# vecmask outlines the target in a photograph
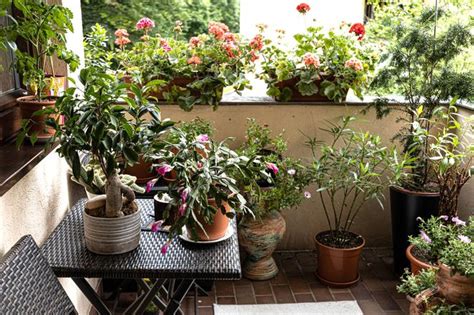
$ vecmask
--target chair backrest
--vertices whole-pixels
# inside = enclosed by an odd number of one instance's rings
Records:
[[[76,314],[74,306],[48,264],[46,260],[42,255],[37,245],[31,236],[27,235],[22,237],[0,260],[0,314]]]

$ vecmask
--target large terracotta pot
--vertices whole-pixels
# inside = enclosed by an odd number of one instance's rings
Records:
[[[281,240],[286,230],[286,223],[283,217],[280,213],[275,211],[260,219],[253,219],[244,218],[239,225],[238,233],[239,237],[239,244],[247,254],[243,263],[243,276],[252,280],[265,280],[270,279],[277,275],[278,269],[272,254]]]
[[[332,80],[329,78],[322,78],[313,82],[315,83],[319,91],[316,94],[307,96],[308,95],[302,95],[299,91],[296,85],[300,80],[299,76],[294,78],[290,79],[279,82],[275,85],[280,89],[289,88],[292,92],[291,99],[288,101],[299,102],[303,102],[307,101],[314,102],[335,102],[331,100],[326,96],[321,93],[320,86],[323,80]],[[275,100],[280,101],[277,97]]]
[[[410,245],[406,250],[406,256],[408,260],[410,263],[410,269],[413,274],[418,274],[421,270],[430,268],[435,266],[428,263],[422,261],[414,256],[412,252],[415,248],[414,245]]]
[[[143,159],[143,156],[140,156],[138,163],[132,166],[128,166],[128,167],[124,169],[124,173],[130,175],[134,176],[137,178],[136,183],[139,184],[145,184],[149,181],[155,178],[156,178],[156,174],[154,172],[152,168],[152,162],[148,162]]]
[[[196,215],[197,219],[203,226],[206,233],[198,226],[196,225],[195,231],[199,240],[204,241],[209,241],[216,240],[223,237],[226,233],[229,225],[229,218],[219,209],[216,214],[212,223],[205,223],[205,220],[197,212]],[[209,199],[208,203],[213,206],[218,207],[214,199]],[[227,203],[223,203],[226,210],[226,213],[231,211],[230,207]],[[192,234],[188,236],[192,238]]]
[[[37,133],[37,139],[48,139],[52,137],[55,133],[54,129],[45,125],[45,121],[48,119],[48,115],[33,115],[36,111],[55,106],[56,99],[47,99],[40,101],[36,100],[35,96],[25,96],[17,99],[20,108],[22,119],[31,119],[30,126],[30,133],[34,132]]]
[[[451,274],[452,272],[451,268],[444,264],[440,263],[436,278],[437,285],[439,294],[445,298],[448,301],[455,304],[463,304],[469,307],[474,306],[474,277],[470,277],[464,276],[458,273]]]
[[[330,231],[325,231],[316,235],[315,239],[317,251],[317,270],[316,275],[323,284],[333,287],[348,287],[358,282],[360,278],[359,271],[359,261],[362,250],[365,244],[365,240],[360,236],[354,233],[354,237],[360,237],[362,240],[362,244],[354,248],[336,248],[325,245],[319,241],[319,237]]]

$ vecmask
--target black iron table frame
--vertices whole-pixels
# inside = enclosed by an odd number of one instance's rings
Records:
[[[85,201],[83,198],[71,210],[50,236],[42,248],[42,252],[57,276],[71,278],[100,314],[112,314],[103,301],[87,281],[86,278],[101,278],[134,279],[143,293],[127,308],[124,314],[142,314],[151,301],[165,314],[171,314],[182,313],[180,306],[187,293],[194,287],[195,309],[197,314],[197,291],[202,289],[195,282],[199,280],[235,280],[241,278],[241,271],[237,235],[223,242],[206,247],[185,243],[177,239],[173,240],[169,251],[166,255],[162,255],[159,250],[160,246],[166,242],[167,235],[160,233],[153,233],[144,228],[139,248],[129,253],[115,256],[102,256],[91,253],[85,248],[81,210]],[[137,199],[142,210],[142,228],[146,226],[153,212],[153,201],[149,199]],[[151,286],[143,279],[151,279]],[[232,223],[235,229],[235,219]]]

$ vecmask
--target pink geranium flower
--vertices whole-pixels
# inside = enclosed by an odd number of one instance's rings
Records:
[[[172,166],[167,164],[163,164],[163,165],[157,168],[157,172],[162,176],[164,176],[174,168]]]
[[[296,8],[299,13],[304,14],[305,14],[311,10],[309,9],[311,9],[309,5],[305,3],[300,3]]]
[[[234,42],[236,41],[236,37],[235,34],[234,34],[230,32],[226,32],[224,35],[224,40],[228,41],[229,42]]]
[[[196,141],[200,142],[201,143],[205,143],[209,142],[210,139],[208,135],[206,134],[201,134],[196,137]]]
[[[251,62],[254,62],[259,59],[259,55],[253,50],[251,50],[250,53],[250,58]]]
[[[114,34],[117,37],[128,37],[129,35],[126,29],[117,29]]]
[[[142,17],[136,24],[136,29],[139,30],[148,30],[155,27],[155,25],[154,21],[146,17]]]
[[[303,61],[306,66],[308,67],[313,66],[316,68],[317,68],[320,66],[320,62],[319,57],[311,53],[306,53],[303,57]]]
[[[346,68],[350,68],[356,71],[360,71],[363,70],[363,65],[361,61],[357,59],[350,59],[345,62],[345,66]]]
[[[257,34],[250,42],[249,45],[252,49],[258,51],[262,50],[263,46],[263,37],[261,34]]]
[[[269,169],[271,171],[276,175],[277,174],[279,170],[276,164],[268,162],[266,163],[267,169]]]
[[[172,49],[171,48],[169,45],[168,41],[165,39],[160,39],[160,45],[164,50],[164,51],[168,52]]]
[[[187,63],[191,65],[198,65],[202,63],[201,59],[197,56],[193,56],[187,60]]]
[[[191,47],[198,47],[201,42],[200,38],[198,37],[191,37],[189,43]]]

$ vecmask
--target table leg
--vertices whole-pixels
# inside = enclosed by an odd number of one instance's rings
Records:
[[[164,311],[166,308],[166,303],[162,301],[162,299],[157,296],[155,295],[152,301],[161,311]],[[142,288],[145,293],[149,291],[150,290],[150,286],[142,279],[137,279],[137,282],[141,288]],[[167,297],[167,293],[166,289],[162,286],[159,290],[160,297],[163,295],[163,296]]]
[[[158,279],[153,285],[148,292],[145,293],[141,296],[126,309],[123,314],[143,314],[143,313],[150,302],[155,298],[157,293],[167,280],[168,279]]]
[[[91,303],[94,308],[96,309],[99,314],[104,315],[109,315],[113,314],[111,312],[103,302],[92,287],[90,285],[84,278],[72,278],[72,279],[87,298]]]
[[[182,280],[178,287],[172,296],[170,301],[164,313],[166,315],[174,315],[179,308],[182,301],[186,295],[193,285],[195,280],[193,279],[184,279],[186,280]]]

